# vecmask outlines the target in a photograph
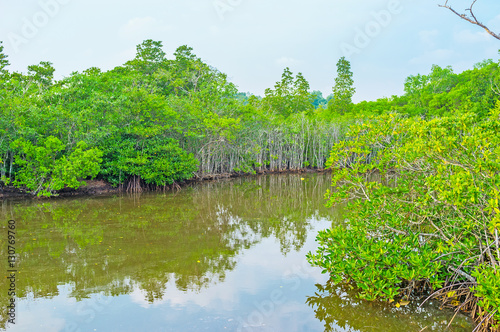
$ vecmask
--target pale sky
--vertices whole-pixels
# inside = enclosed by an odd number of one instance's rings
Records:
[[[0,38],[11,63],[10,70],[26,72],[27,66],[44,61],[53,62],[57,79],[93,66],[106,70],[121,65],[135,56],[135,46],[146,39],[161,40],[169,59],[179,45],[190,45],[198,57],[227,74],[230,80],[237,85],[240,91],[262,95],[265,88],[273,87],[287,65],[294,73],[302,72],[313,90],[321,90],[325,96],[330,94],[336,72],[336,63],[342,55],[351,61],[357,91],[355,101],[370,100],[402,93],[405,77],[414,74],[427,74],[433,64],[453,67],[456,73],[472,68],[474,64],[488,58],[498,60],[499,42],[481,29],[462,20],[447,10],[437,6],[445,0],[222,0],[107,0],[0,0]],[[475,7],[478,19],[500,33],[500,0],[478,0]],[[465,9],[470,0],[449,0],[459,10]]]

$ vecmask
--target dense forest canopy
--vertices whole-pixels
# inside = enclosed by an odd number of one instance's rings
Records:
[[[64,187],[79,188],[85,178],[95,177],[136,191],[148,186],[167,186],[192,178],[224,173],[311,168],[324,168],[332,145],[345,133],[346,124],[361,118],[390,111],[410,115],[433,116],[469,111],[484,117],[497,101],[500,75],[498,62],[487,60],[460,74],[455,74],[452,69],[433,66],[430,74],[410,76],[406,81],[404,95],[353,104],[351,98],[355,91],[350,64],[345,58],[340,59],[331,95],[324,99],[320,91],[310,91],[309,83],[301,73],[293,74],[289,68],[285,68],[281,79],[261,97],[238,91],[236,86],[227,80],[227,75],[208,65],[195,55],[189,46],[179,46],[172,59],[168,59],[159,41],[147,40],[138,45],[135,58],[105,73],[98,68],[91,68],[54,81],[55,69],[48,60],[29,66],[26,74],[8,71],[8,58],[0,45],[0,184],[24,188],[36,195],[52,195]]]

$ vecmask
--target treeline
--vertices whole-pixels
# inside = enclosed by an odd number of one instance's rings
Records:
[[[457,75],[449,69],[434,68],[429,76],[408,77],[405,95],[373,102],[351,103],[355,92],[350,63],[342,57],[337,64],[337,75],[331,95],[324,99],[320,91],[310,91],[309,83],[300,72],[295,75],[287,68],[275,86],[266,90],[264,97],[238,92],[236,86],[227,80],[227,76],[195,56],[191,48],[184,46],[178,48],[170,60],[163,51],[161,42],[147,40],[137,46],[137,57],[107,72],[94,68],[74,73],[58,81],[54,80],[54,69],[50,62],[43,61],[36,65],[29,66],[26,74],[8,71],[9,62],[0,43],[0,187],[11,185],[25,189],[35,195],[49,196],[64,188],[77,188],[83,184],[82,179],[95,177],[130,191],[171,186],[193,177],[204,178],[222,174],[293,170],[308,168],[323,169],[333,144],[343,140],[348,125],[366,116],[392,111],[413,115],[436,115],[461,109],[471,109],[479,114],[493,103],[494,91],[499,74],[497,63],[486,61],[470,71]]]
[[[65,187],[77,188],[85,177],[97,177],[116,186],[120,185],[129,190],[141,190],[144,186],[161,187],[172,185],[193,177],[206,177],[221,173],[294,170],[310,167],[323,168],[331,147],[343,133],[337,123],[314,116],[307,82],[299,73],[296,79],[277,84],[275,91],[269,88],[264,99],[255,97],[239,99],[236,87],[228,81],[226,75],[207,65],[194,55],[191,48],[184,46],[179,47],[171,60],[167,59],[160,42],[148,40],[138,45],[136,58],[105,73],[96,68],[74,73],[58,82],[53,79],[54,69],[49,61],[28,67],[28,74],[6,71],[8,61],[1,48],[2,60],[0,83],[0,175],[2,184],[25,188],[35,195],[50,195]]]
[[[389,98],[382,98],[375,101],[363,101],[354,106],[353,112],[380,115],[390,111],[412,116],[425,116],[429,118],[439,116],[445,116],[470,111],[483,117],[487,116],[489,111],[494,108],[500,93],[500,64],[491,60],[486,60],[475,65],[473,69],[465,71],[456,75],[451,67],[442,68],[436,65],[432,66],[431,74],[425,75],[412,75],[406,79],[404,87],[405,94],[401,96],[393,96]]]

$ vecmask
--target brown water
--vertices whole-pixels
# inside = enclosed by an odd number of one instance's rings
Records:
[[[403,308],[357,300],[354,293],[327,285],[327,276],[307,263],[305,254],[316,249],[315,236],[319,230],[329,227],[341,217],[342,211],[324,208],[323,196],[329,185],[329,175],[310,174],[306,175],[271,175],[200,184],[176,193],[153,193],[136,196],[124,196],[1,202],[0,220],[1,224],[0,251],[2,271],[7,277],[7,223],[10,218],[16,221],[16,324],[8,324],[6,312],[9,299],[7,279],[3,277],[0,285],[1,327],[10,331],[421,331],[443,331],[453,314],[430,305],[418,310],[416,302]],[[470,321],[459,314],[449,331],[472,331]]]

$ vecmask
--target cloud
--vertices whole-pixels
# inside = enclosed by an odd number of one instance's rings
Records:
[[[488,21],[487,26],[491,29],[492,29],[497,32],[500,28],[500,14],[493,18],[492,20]]]
[[[490,40],[490,36],[487,32],[483,30],[475,32],[471,32],[473,31],[466,29],[468,30],[463,30],[455,33],[454,35],[454,39],[456,42],[463,43],[474,43],[485,42]]]
[[[302,62],[301,61],[293,58],[291,57],[282,57],[280,58],[275,60],[275,63],[280,66],[283,67],[290,67],[298,65]]]
[[[47,301],[43,301],[47,307],[41,308],[41,305],[33,305],[28,309],[23,308],[22,317],[21,319],[16,320],[16,326],[11,325],[12,328],[17,327],[19,331],[30,331],[41,330],[49,332],[58,332],[63,331],[69,326],[65,319],[58,317],[54,317],[55,311],[48,309]]]
[[[130,47],[116,54],[116,55],[112,57],[114,63],[124,64],[126,62],[135,58],[136,54],[136,47]]]
[[[436,29],[432,30],[423,30],[419,32],[419,36],[421,43],[425,44],[426,46],[433,47],[435,46],[436,40],[439,35],[439,31]]]
[[[425,52],[421,55],[417,57],[415,57],[409,60],[409,64],[416,65],[429,64],[433,63],[434,64],[438,63],[442,61],[450,60],[454,54],[454,51],[450,49],[436,49],[436,50]]]

